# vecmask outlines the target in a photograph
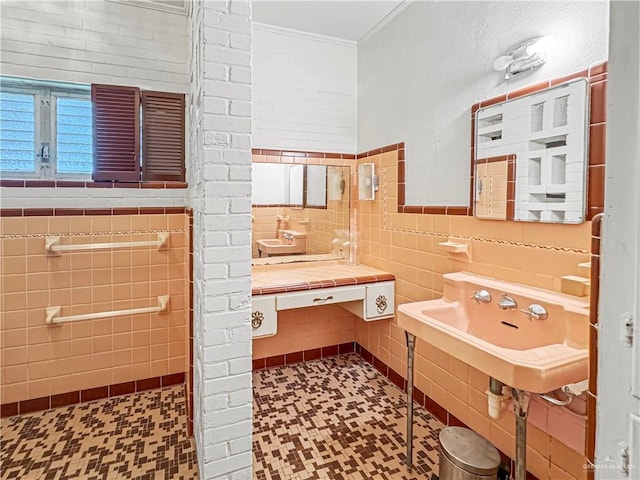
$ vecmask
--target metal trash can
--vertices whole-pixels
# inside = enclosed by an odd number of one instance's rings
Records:
[[[440,431],[439,438],[440,443],[439,466],[439,480],[496,480],[498,472],[498,468],[501,460],[497,449],[486,439],[469,429],[460,427],[445,427]]]

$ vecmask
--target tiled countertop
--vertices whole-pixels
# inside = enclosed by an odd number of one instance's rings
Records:
[[[395,275],[363,265],[351,265],[343,261],[323,261],[321,262],[312,262],[272,265],[256,265],[252,267],[252,295],[262,295],[305,290],[309,290],[342,286],[391,281],[395,279]]]

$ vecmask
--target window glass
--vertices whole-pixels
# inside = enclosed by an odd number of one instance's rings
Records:
[[[23,173],[35,173],[35,101],[33,94],[12,93],[0,91],[0,170]]]
[[[93,150],[92,111],[90,99],[82,99],[62,97],[58,97],[56,105],[57,161],[57,172],[70,174],[74,173],[91,174],[93,167]]]

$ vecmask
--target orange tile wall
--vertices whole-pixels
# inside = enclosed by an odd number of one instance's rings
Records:
[[[187,216],[183,214],[119,215],[28,217],[5,217],[0,219],[1,305],[0,339],[2,350],[0,361],[1,404],[187,371],[188,354],[187,243]],[[44,250],[44,236],[61,235],[61,244],[75,244],[155,240],[160,231],[170,231],[170,250],[162,251],[149,247],[62,253],[58,256],[47,256]],[[169,315],[143,314],[68,323],[50,327],[45,324],[45,309],[49,306],[62,306],[62,316],[152,306],[157,305],[157,296],[171,294]]]
[[[578,264],[589,260],[590,222],[578,225],[539,224],[486,220],[465,216],[397,213],[397,172],[398,152],[394,151],[359,159],[358,162],[374,162],[380,181],[380,190],[375,201],[358,201],[356,205],[361,254],[359,260],[363,264],[392,273],[396,276],[396,304],[437,298],[442,295],[442,274],[463,270],[560,292],[560,276],[578,273]],[[515,442],[513,413],[509,413],[500,421],[489,420],[485,392],[488,386],[488,376],[424,342],[419,340],[416,350],[415,384],[419,389],[513,458]],[[549,408],[535,401],[531,415],[539,417],[535,423],[546,428],[538,428],[529,424],[528,470],[541,479],[558,478],[586,478],[583,443],[578,453],[548,433]],[[394,321],[367,322],[356,320],[354,340],[397,372],[406,375],[406,352],[404,332]],[[450,237],[463,238],[471,243],[471,262],[452,260],[438,243]]]
[[[357,317],[341,307],[332,305],[282,311],[278,313],[278,334],[273,336],[253,340],[253,358],[258,359],[290,353],[351,342],[355,340],[355,326]]]

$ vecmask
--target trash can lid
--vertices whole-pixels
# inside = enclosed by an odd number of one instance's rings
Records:
[[[496,475],[500,461],[500,456],[496,448],[487,440],[470,429],[461,427],[445,427],[440,432],[439,437],[442,454],[454,464],[463,470],[478,475]]]

